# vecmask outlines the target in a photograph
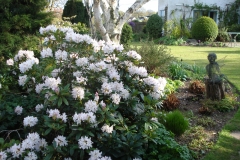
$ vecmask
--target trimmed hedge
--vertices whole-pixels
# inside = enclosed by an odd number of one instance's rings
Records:
[[[216,38],[218,34],[218,27],[216,23],[213,19],[209,17],[203,16],[196,20],[197,21],[193,23],[192,30],[192,37],[198,40],[205,41],[214,41]]]

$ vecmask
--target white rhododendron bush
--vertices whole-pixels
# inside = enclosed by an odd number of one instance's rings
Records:
[[[70,28],[58,28],[55,26],[51,25],[40,29],[40,34],[43,36],[40,54],[38,56],[34,55],[33,51],[21,50],[16,54],[14,58],[7,61],[9,67],[17,67],[18,71],[14,74],[19,74],[18,84],[25,92],[24,96],[30,96],[35,97],[38,103],[33,108],[26,110],[26,106],[15,105],[14,112],[16,118],[21,117],[25,112],[25,116],[20,119],[18,127],[23,129],[17,130],[18,136],[18,140],[10,145],[5,149],[0,151],[0,159],[14,158],[17,159],[60,159],[68,160],[73,159],[107,160],[114,159],[147,159],[146,156],[155,156],[151,153],[155,150],[161,149],[161,145],[171,149],[169,142],[163,143],[159,136],[168,137],[172,137],[158,121],[157,113],[164,95],[164,88],[166,84],[165,78],[156,78],[149,76],[146,69],[140,66],[141,62],[141,56],[134,51],[124,51],[122,46],[95,40],[86,35],[77,34]],[[178,148],[178,157],[183,157],[186,150],[181,153]],[[172,142],[176,146],[183,150],[180,146]],[[154,148],[153,144],[159,147]]]

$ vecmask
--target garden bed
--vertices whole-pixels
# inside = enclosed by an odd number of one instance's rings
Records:
[[[182,135],[178,137],[176,137],[176,140],[181,144],[188,145],[189,148],[195,152],[194,157],[196,159],[200,159],[204,157],[211,149],[216,141],[217,141],[219,134],[219,133],[227,122],[232,118],[237,111],[237,107],[232,110],[227,111],[229,112],[221,112],[217,110],[214,110],[211,114],[207,115],[201,114],[200,115],[199,110],[202,106],[202,101],[206,100],[204,95],[196,95],[189,92],[189,89],[190,81],[186,81],[182,87],[180,87],[176,93],[176,97],[180,100],[179,110],[182,111],[185,116],[189,119],[190,125],[189,130],[188,130]]]

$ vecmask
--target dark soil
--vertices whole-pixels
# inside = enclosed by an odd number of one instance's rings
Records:
[[[199,110],[203,105],[202,106],[202,101],[206,100],[204,94],[200,95],[193,94],[189,92],[189,89],[190,81],[184,82],[184,86],[180,87],[178,90],[175,94],[176,96],[179,100],[180,101],[179,110],[183,112],[185,116],[189,119],[190,125],[190,129],[196,127],[200,126],[201,130],[196,131],[196,130],[193,132],[197,132],[199,131],[200,133],[190,133],[193,131],[191,131],[186,134],[185,133],[181,136],[175,138],[181,144],[188,145],[189,148],[195,152],[196,152],[195,159],[200,159],[204,157],[211,149],[211,148],[216,142],[218,138],[219,133],[227,122],[233,117],[237,110],[237,107],[233,110],[226,112],[222,112],[215,110],[209,115],[204,114],[200,114]],[[198,135],[201,134],[202,136]]]

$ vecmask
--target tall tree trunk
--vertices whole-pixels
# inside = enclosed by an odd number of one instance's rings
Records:
[[[93,0],[93,4],[94,23],[97,30],[101,35],[103,40],[107,42],[111,41],[118,44],[120,43],[121,34],[123,25],[126,23],[133,13],[137,11],[138,9],[142,7],[142,5],[150,1],[151,0],[136,0],[134,4],[125,12],[123,16],[120,17],[119,10],[119,0]],[[89,0],[85,0],[85,4],[89,4]]]

